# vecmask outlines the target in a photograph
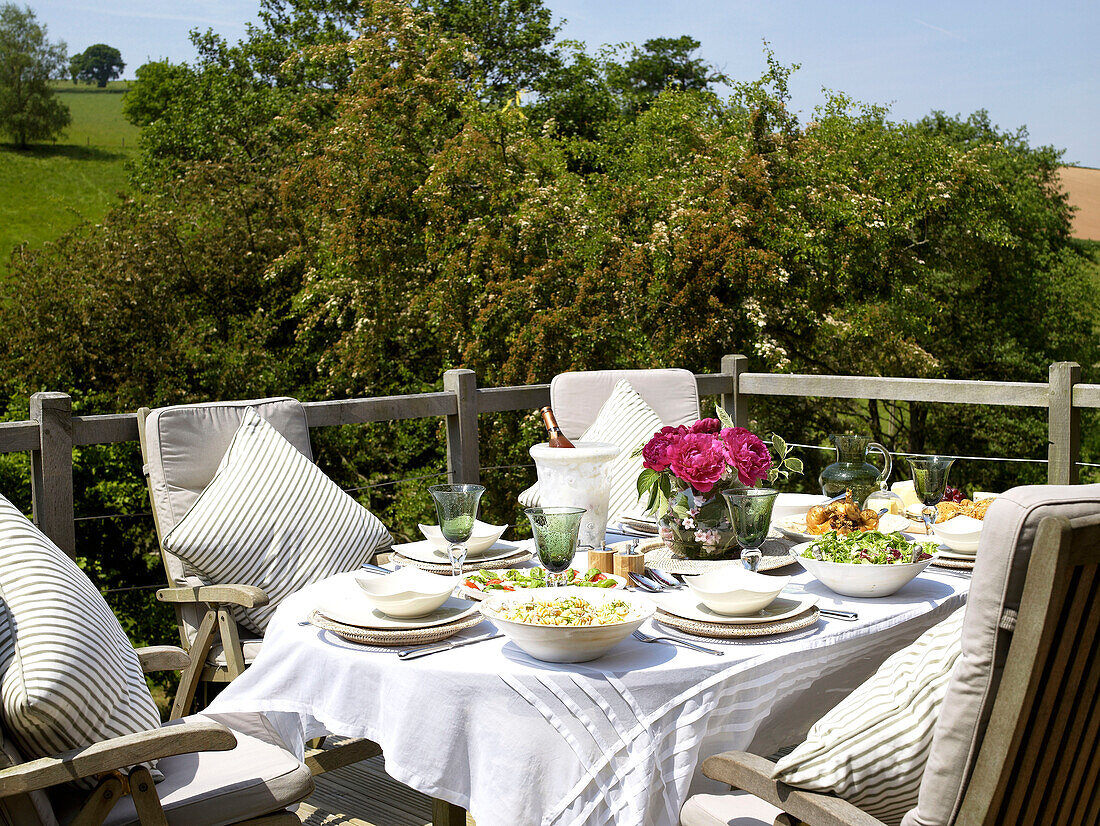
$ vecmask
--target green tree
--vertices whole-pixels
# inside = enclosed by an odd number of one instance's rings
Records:
[[[194,75],[186,64],[173,64],[166,60],[146,62],[135,71],[135,81],[123,95],[122,108],[124,116],[135,125],[143,127],[147,126],[166,114],[174,100],[187,94],[187,85],[194,81]]]
[[[99,88],[105,88],[109,80],[120,78],[126,64],[123,61],[119,50],[106,44],[101,43],[90,46],[82,53],[71,58],[69,66],[69,71],[74,83],[82,81],[90,84],[94,81]]]
[[[49,81],[62,76],[66,65],[66,47],[63,42],[53,43],[47,40],[46,27],[37,23],[35,15],[29,7],[22,9],[11,3],[0,4],[0,131],[10,135],[18,146],[26,147],[29,142],[54,138],[68,126],[71,120],[68,108],[55,97]]]
[[[676,38],[655,38],[646,41],[641,48],[634,47],[631,56],[624,64],[613,66],[609,74],[609,81],[635,110],[640,110],[649,107],[659,94],[666,89],[685,91],[709,89],[713,83],[729,81],[726,76],[693,54],[700,46],[700,42],[686,34]]]

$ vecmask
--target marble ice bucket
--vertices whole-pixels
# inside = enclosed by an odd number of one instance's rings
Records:
[[[580,529],[579,544],[600,547],[606,530],[611,482],[611,463],[619,454],[620,448],[614,444],[602,442],[576,442],[574,448],[553,448],[545,443],[531,446],[530,453],[536,464],[542,506],[563,506],[580,507],[586,510]]]

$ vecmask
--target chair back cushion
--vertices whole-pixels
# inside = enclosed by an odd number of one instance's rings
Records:
[[[619,454],[612,462],[610,469],[611,484],[607,514],[612,521],[622,515],[639,516],[645,503],[639,503],[637,480],[642,468],[642,457],[632,455],[635,449],[643,445],[664,425],[651,406],[634,390],[626,379],[620,379],[595,419],[577,441],[609,442],[619,447]],[[536,507],[542,504],[538,482],[519,495],[519,502],[526,507]]]
[[[107,603],[83,572],[6,499],[0,496],[0,696],[4,725],[24,756],[31,759],[89,745],[114,737],[160,727],[160,717],[131,644]]]
[[[691,424],[699,418],[699,400],[695,377],[689,370],[668,368],[663,369],[583,371],[562,373],[554,377],[550,386],[551,404],[560,427],[568,438],[576,439],[590,427],[620,380],[626,379],[635,392],[643,398],[656,413],[664,425]]]
[[[214,478],[175,527],[161,538],[163,546],[211,581],[259,586],[270,598],[266,605],[249,608],[234,607],[234,616],[244,626],[262,634],[280,601],[304,586],[355,568],[393,541],[388,531],[374,515],[343,491],[255,410],[247,410]]]
[[[306,457],[312,459],[305,408],[297,400],[289,398],[272,398],[256,401],[233,401],[171,406],[153,410],[146,420],[147,471],[151,482],[152,506],[156,512],[161,536],[167,535],[184,516],[213,478],[248,409],[253,409]]]
[[[993,707],[1019,606],[1034,538],[1040,521],[1047,516],[1060,516],[1070,519],[1100,513],[1100,485],[1032,486],[1015,488],[1000,496],[989,508],[980,540],[962,632],[962,653],[950,679],[920,789],[917,807],[903,818],[903,826],[951,826],[955,822]]]
[[[0,800],[0,826],[57,826],[57,820],[49,799],[43,790],[35,790],[26,795],[14,795]],[[22,763],[24,758],[0,727],[0,770]]]

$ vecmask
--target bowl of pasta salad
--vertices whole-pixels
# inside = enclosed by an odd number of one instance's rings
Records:
[[[655,612],[653,603],[635,594],[615,589],[610,590],[568,586],[564,587],[527,589],[521,592],[491,594],[482,602],[481,611],[514,643],[533,658],[550,662],[583,662],[601,657],[627,637]]]

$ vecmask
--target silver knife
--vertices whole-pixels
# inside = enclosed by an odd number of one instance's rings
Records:
[[[819,613],[822,615],[827,617],[849,621],[857,621],[859,616],[855,613],[835,609],[823,608],[819,608]]]
[[[405,650],[398,652],[398,658],[405,660],[418,658],[443,651],[494,639],[503,636],[500,632],[464,640],[452,641]]]

